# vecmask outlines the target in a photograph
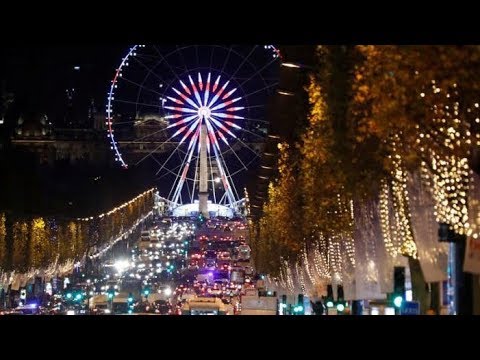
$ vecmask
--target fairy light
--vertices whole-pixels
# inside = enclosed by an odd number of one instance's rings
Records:
[[[389,184],[383,181],[380,196],[380,206],[381,226],[384,237],[384,241],[387,251],[391,256],[395,257],[398,251],[406,256],[417,257],[417,251],[413,236],[411,225],[411,216],[409,208],[409,197],[407,187],[407,175],[404,169],[401,156],[397,150],[397,144],[401,143],[400,133],[394,135],[391,142],[392,156],[390,156],[393,167],[391,174],[391,180]],[[390,191],[393,217],[394,223],[391,222],[390,211]],[[395,243],[397,240],[401,241],[399,248]]]
[[[286,276],[286,281],[287,287],[292,293],[295,289],[294,284],[292,271],[287,261],[284,261],[284,265]]]
[[[355,244],[352,231],[353,231],[354,223],[354,204],[353,200],[349,200],[349,217],[350,215],[349,224],[349,229],[353,229],[352,230],[344,236],[342,243],[344,244],[348,260],[349,260],[353,267],[355,267]]]
[[[470,187],[470,168],[468,164],[472,144],[479,145],[478,140],[479,136],[478,118],[479,113],[477,103],[466,107],[466,113],[460,117],[460,100],[457,84],[453,84],[453,91],[441,91],[446,94],[443,98],[439,94],[434,97],[435,104],[432,108],[432,122],[441,126],[435,127],[440,131],[435,131],[432,135],[442,147],[430,141],[425,146],[428,150],[421,148],[423,159],[421,170],[421,179],[431,188],[435,204],[434,209],[437,222],[448,224],[450,228],[459,234],[473,235],[475,233],[469,220],[468,201],[468,195]],[[440,89],[435,87],[433,96],[440,93]]]
[[[387,253],[393,258],[397,257],[398,249],[394,244],[392,240],[391,233],[390,215],[389,206],[389,187],[386,181],[384,179],[381,184],[380,197],[380,219],[383,239]]]
[[[310,263],[309,261],[306,247],[305,247],[302,253],[303,265],[305,269],[305,273],[306,273],[309,280],[310,280],[311,284],[316,285],[316,280],[312,273],[310,269]]]
[[[328,262],[330,266],[332,275],[333,274],[340,274],[341,272],[341,261],[340,244],[339,244],[337,236],[333,236],[328,240],[330,240],[328,248]]]
[[[278,281],[279,281],[279,285],[282,286],[280,287],[286,290],[287,289],[287,285],[284,274],[282,270],[283,269],[281,269]]]
[[[6,218],[4,213],[0,213],[0,264],[3,264],[5,253],[5,248],[6,244],[5,242],[6,232],[6,228],[5,221],[6,223]]]
[[[94,217],[77,218],[77,220],[84,221],[90,221],[95,219],[93,218],[103,218],[104,216],[108,216],[112,215],[128,206],[145,197],[146,196],[151,195],[155,190],[155,188],[151,188],[125,203],[121,205],[116,207],[109,211],[105,213],[100,214]]]
[[[304,293],[306,292],[305,280],[303,270],[299,263],[295,263],[295,267],[296,275],[298,282],[300,286],[301,292]]]
[[[91,259],[95,259],[102,256],[103,255],[108,251],[117,243],[133,232],[143,221],[153,214],[153,211],[150,211],[144,216],[136,221],[131,228],[130,228],[126,231],[122,233],[115,239],[108,244],[102,249],[96,253],[91,255],[90,256]]]
[[[314,264],[314,268],[319,278],[324,279],[329,279],[331,276],[330,270],[327,264],[328,264],[328,260],[326,259],[326,255],[322,255],[322,253],[319,248],[315,247],[313,251]],[[322,247],[321,244],[325,240],[322,235],[320,238],[320,242],[319,246]],[[324,251],[323,254],[326,254],[326,251]]]

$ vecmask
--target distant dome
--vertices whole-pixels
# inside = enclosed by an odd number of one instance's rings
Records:
[[[137,126],[155,126],[164,127],[168,126],[169,122],[163,117],[157,114],[152,113],[148,113],[146,114],[140,115],[136,117],[134,125]]]
[[[37,113],[28,113],[20,116],[17,122],[18,126],[16,128],[16,134],[22,137],[35,138],[42,137],[51,134],[51,126],[46,115]]]

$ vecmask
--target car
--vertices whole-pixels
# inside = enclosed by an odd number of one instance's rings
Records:
[[[216,251],[212,250],[206,250],[204,254],[206,259],[208,260],[209,259],[215,259],[217,258],[217,254]]]
[[[214,259],[210,259],[206,261],[205,266],[206,269],[213,270],[216,268],[216,261]]]
[[[191,261],[188,266],[188,269],[191,270],[198,270],[199,267],[198,262],[199,261]]]

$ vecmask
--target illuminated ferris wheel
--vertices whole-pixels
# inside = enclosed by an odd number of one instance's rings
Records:
[[[208,216],[208,202],[233,208],[240,200],[248,169],[255,165],[263,148],[263,142],[267,134],[266,105],[278,82],[279,52],[273,45],[261,46],[173,46],[137,45],[131,47],[115,72],[107,97],[106,118],[107,133],[115,159],[124,168],[135,166],[147,169],[155,178],[162,196],[169,200],[172,207],[199,202],[199,211]]]

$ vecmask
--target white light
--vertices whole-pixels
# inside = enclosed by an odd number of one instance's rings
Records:
[[[213,180],[217,183],[220,183],[221,179],[218,177],[217,177]]]
[[[76,71],[80,70],[80,66],[74,66],[74,70],[78,70]]]
[[[413,295],[412,290],[406,290],[405,297],[406,295],[406,301],[412,301],[413,299]]]
[[[386,307],[384,311],[384,315],[395,315],[395,309],[392,307]]]
[[[281,90],[277,91],[278,93],[279,94],[289,96],[294,96],[294,93],[285,91],[279,91]]]
[[[66,315],[75,315],[75,311],[73,310],[68,310],[66,313]]]
[[[121,273],[122,272],[126,270],[129,266],[129,262],[126,260],[119,260],[115,262],[114,266],[117,270],[117,271]]]
[[[398,297],[395,297],[394,301],[394,305],[399,308],[401,307],[403,300],[401,296],[396,296]]]
[[[171,288],[166,288],[164,291],[165,296],[167,296],[167,297],[171,295],[172,293],[172,292]]]
[[[376,308],[372,307],[371,310],[371,315],[379,315],[379,309],[375,307]]]
[[[286,67],[293,68],[299,68],[302,66],[292,63],[282,63],[281,65]]]

